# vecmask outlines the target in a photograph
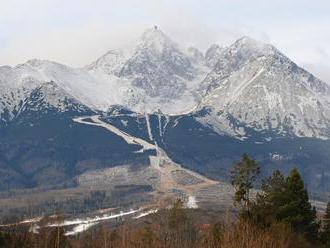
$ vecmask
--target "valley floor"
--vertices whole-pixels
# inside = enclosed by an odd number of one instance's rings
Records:
[[[142,217],[161,208],[170,206],[177,199],[182,199],[187,208],[217,208],[221,206],[227,209],[231,206],[233,190],[231,186],[226,183],[217,182],[181,166],[174,162],[167,156],[166,152],[157,145],[130,135],[112,125],[101,120],[98,115],[74,118],[74,121],[81,124],[103,128],[123,138],[127,143],[138,145],[142,147],[138,152],[143,152],[154,149],[156,155],[150,155],[150,164],[135,169],[129,165],[125,165],[109,168],[87,171],[77,177],[77,187],[49,190],[37,189],[12,192],[10,197],[0,197],[0,208],[4,214],[20,212],[29,219],[29,214],[33,216],[45,214],[45,210],[48,206],[46,215],[62,211],[67,214],[68,220],[61,225],[70,226],[66,234],[74,234],[84,231],[97,224],[119,217],[128,215],[134,218]],[[100,210],[105,207],[110,207],[115,209],[100,216]],[[104,193],[107,200],[97,198],[97,193]],[[82,213],[87,211],[89,217]],[[93,207],[89,206],[92,201]],[[97,206],[98,201],[102,202]],[[69,209],[74,211],[66,211]]]

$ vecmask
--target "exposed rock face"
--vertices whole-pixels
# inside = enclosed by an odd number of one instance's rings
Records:
[[[211,113],[201,120],[213,126],[218,130],[244,136],[244,130],[235,130],[232,119],[258,131],[267,130],[275,130],[283,135],[288,134],[304,137],[310,137],[325,138],[329,137],[330,115],[329,86],[295,64],[272,46],[259,43],[245,36],[223,51],[214,69],[208,76],[202,84],[207,86],[202,106],[211,107]]]
[[[218,45],[216,44],[212,44],[208,50],[207,50],[205,54],[205,59],[208,67],[209,66],[210,68],[214,68],[214,67],[217,63],[224,48],[222,48]]]
[[[0,109],[1,123],[7,123],[24,110],[24,106],[31,93],[38,89],[44,93],[43,101],[63,112],[69,108],[66,104],[68,99],[95,111],[105,111],[114,105],[121,105],[136,112],[145,113],[161,112],[167,114],[185,114],[195,109],[208,108],[210,113],[199,119],[203,123],[213,127],[217,132],[244,138],[245,132],[244,125],[257,131],[271,130],[283,135],[292,135],[303,137],[328,138],[330,122],[330,87],[297,65],[272,46],[258,42],[248,37],[243,37],[226,49],[213,44],[204,55],[195,48],[183,49],[156,27],[144,32],[136,44],[122,50],[112,50],[85,68],[77,69],[49,61],[33,60],[13,68],[6,66],[0,67]]]
[[[123,49],[112,50],[84,68],[74,68],[54,62],[42,60],[32,60],[14,67],[0,66],[0,191],[16,188],[41,187],[74,187],[77,177],[89,185],[97,179],[128,183],[135,182],[122,171],[107,179],[102,176],[105,171],[114,172],[120,164],[137,169],[129,175],[141,175],[141,182],[153,180],[149,170],[150,156],[155,156],[154,151],[141,151],[141,147],[135,142],[129,143],[115,133],[98,126],[83,125],[72,121],[78,117],[97,114],[102,115],[104,120],[126,133],[147,141],[164,150],[172,160],[186,167],[217,179],[226,180],[231,166],[245,150],[263,164],[266,172],[280,167],[285,173],[293,163],[301,170],[310,190],[321,192],[330,192],[329,150],[330,126],[330,86],[298,66],[274,47],[246,37],[241,38],[229,47],[211,46],[204,54],[195,48],[182,48],[159,29],[155,28],[145,31],[137,42]],[[182,184],[189,184],[184,174],[174,173],[173,177],[182,180]]]

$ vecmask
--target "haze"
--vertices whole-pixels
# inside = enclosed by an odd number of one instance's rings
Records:
[[[76,67],[82,66],[90,63],[108,50],[122,46],[136,39],[147,28],[157,25],[173,39],[185,46],[194,46],[204,51],[210,44],[215,43],[225,46],[242,36],[247,35],[259,40],[273,44],[296,62],[318,76],[325,81],[330,82],[330,14],[330,2],[325,0],[310,1],[304,0],[276,1],[210,0],[182,0],[178,1],[172,0],[163,1],[147,0],[113,0],[109,1],[103,0],[1,0],[0,5],[0,65],[16,65],[32,58],[36,58],[52,60]]]

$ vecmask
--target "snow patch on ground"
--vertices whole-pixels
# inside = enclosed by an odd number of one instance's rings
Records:
[[[140,152],[142,152],[146,150],[155,149],[155,146],[149,143],[144,140],[139,138],[133,137],[125,132],[109,124],[104,122],[99,119],[99,116],[95,115],[97,116],[78,117],[73,119],[73,121],[83,124],[89,125],[102,127],[112,132],[121,137],[129,144],[137,145],[141,145],[143,147]],[[89,118],[94,122],[90,122],[84,120],[87,119]]]
[[[148,136],[149,134],[149,138],[152,142],[153,138],[150,124],[149,116],[146,112],[145,114],[145,117],[147,126]]]
[[[186,204],[186,207],[189,208],[194,209],[198,208],[198,203],[197,205],[196,197],[194,196],[190,196],[189,195],[188,200]]]
[[[79,233],[83,232],[87,230],[93,226],[97,225],[99,223],[88,223],[86,224],[80,224],[73,228],[72,231],[69,231],[65,233],[66,236],[70,236],[75,235]]]
[[[94,223],[96,222],[97,223],[101,221],[113,219],[124,216],[129,215],[131,215],[140,211],[142,210],[131,210],[127,212],[123,212],[123,211],[118,214],[106,214],[102,216],[96,216],[92,218],[80,218],[72,220],[64,220],[66,221],[50,224],[49,223],[48,227],[67,226],[85,224]]]
[[[158,209],[154,209],[156,210],[150,210],[142,213],[134,217],[134,219],[139,219],[143,217],[147,216],[151,214],[154,214],[158,212]]]

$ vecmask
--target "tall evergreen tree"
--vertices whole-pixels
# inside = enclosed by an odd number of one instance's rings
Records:
[[[327,205],[326,212],[323,219],[323,228],[321,236],[322,240],[322,242],[327,246],[325,247],[330,247],[330,199]]]
[[[291,227],[293,231],[302,234],[311,241],[317,240],[319,224],[316,218],[316,211],[310,204],[307,190],[305,189],[303,181],[297,169],[293,169],[287,178],[284,177],[280,171],[276,171],[267,179],[263,181],[260,193],[257,194],[256,200],[252,205],[249,217],[257,224],[269,227],[277,223],[281,222],[285,223]]]
[[[235,204],[242,204],[244,209],[248,211],[249,210],[251,201],[250,196],[250,192],[253,187],[255,182],[257,178],[260,173],[260,169],[258,165],[255,160],[249,158],[249,156],[244,152],[240,161],[236,164],[234,166],[231,172],[231,182],[235,190],[234,201]]]
[[[285,187],[286,183],[284,175],[278,170],[275,170],[271,176],[263,181],[261,187],[261,192],[258,193],[255,201],[252,206],[251,214],[250,216],[255,223],[261,225],[270,227],[276,220],[276,213],[283,203],[283,195],[285,191]]]
[[[295,232],[301,233],[305,236],[312,241],[317,239],[318,233],[319,224],[316,218],[316,210],[311,205],[309,201],[308,193],[304,186],[304,183],[297,169],[295,168],[291,170],[291,171],[288,177],[286,178],[285,189],[280,198],[279,206],[276,212],[276,219],[279,221],[283,221],[287,223],[292,227]]]

